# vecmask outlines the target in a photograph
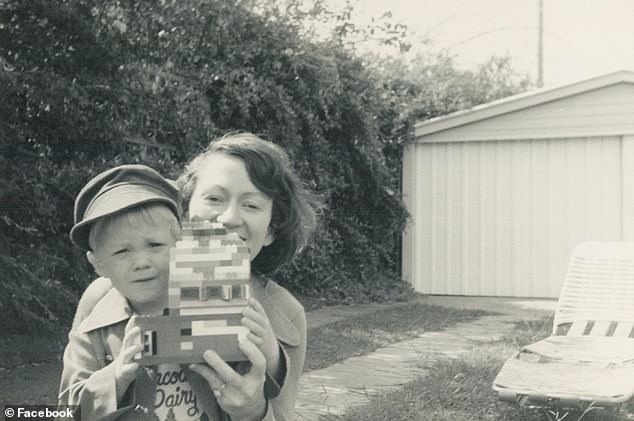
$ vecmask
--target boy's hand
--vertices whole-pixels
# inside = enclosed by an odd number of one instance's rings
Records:
[[[134,361],[134,356],[143,350],[143,345],[141,339],[141,330],[136,324],[134,315],[127,323],[120,353],[113,362],[117,393],[117,401],[121,400],[129,385],[135,380],[136,372],[139,367],[139,363]]]
[[[273,331],[269,320],[264,309],[256,299],[251,298],[249,301],[249,306],[242,311],[243,317],[241,321],[243,325],[248,328],[250,332],[247,336],[250,341],[258,347],[265,357],[266,361],[267,370],[273,377],[278,378],[280,367],[280,354],[279,345]]]

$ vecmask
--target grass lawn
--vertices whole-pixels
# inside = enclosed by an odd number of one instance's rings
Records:
[[[452,326],[458,323],[475,319],[490,314],[480,310],[459,310],[424,304],[416,301],[391,307],[372,313],[357,316],[308,330],[307,354],[304,370],[308,371],[323,368],[350,357],[367,354],[389,344],[413,338],[425,332],[436,331]]]
[[[480,346],[473,353],[458,359],[441,361],[432,366],[428,374],[413,381],[397,391],[375,397],[368,405],[351,410],[343,417],[337,419],[344,421],[373,421],[396,420],[402,421],[413,420],[430,421],[441,420],[464,421],[489,420],[494,421],[531,421],[546,420],[544,414],[536,410],[521,409],[511,404],[500,402],[491,388],[492,383],[503,363],[518,347],[530,343],[547,336],[551,332],[552,318],[544,321],[518,324],[515,334],[502,340]],[[613,421],[629,419],[602,411],[588,414],[583,417],[583,421]],[[564,419],[567,421],[578,421],[578,415],[571,414]]]

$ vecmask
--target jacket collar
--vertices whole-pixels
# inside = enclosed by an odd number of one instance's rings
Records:
[[[113,325],[122,321],[129,319],[133,313],[126,298],[115,288],[111,288],[96,304],[88,316],[79,324],[78,329],[80,332],[85,333],[101,328]]]

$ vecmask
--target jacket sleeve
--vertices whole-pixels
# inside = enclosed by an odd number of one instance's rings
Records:
[[[295,419],[294,412],[298,392],[299,382],[303,369],[306,354],[307,336],[306,315],[302,306],[291,320],[292,321],[300,335],[299,345],[295,346],[288,346],[282,342],[281,350],[283,354],[286,366],[286,373],[278,396],[268,401],[268,407],[264,420],[269,421],[283,421]]]
[[[114,370],[114,364],[105,365],[104,361],[100,361],[96,356],[104,354],[96,350],[99,346],[94,342],[99,341],[98,332],[84,333],[76,329],[69,332],[69,342],[65,350],[63,360],[63,369],[58,400],[60,405],[80,405],[82,418],[87,420],[100,419],[111,419],[111,416],[118,412],[118,408]]]

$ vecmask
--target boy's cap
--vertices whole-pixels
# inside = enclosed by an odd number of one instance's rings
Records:
[[[116,167],[103,172],[96,176],[85,185],[76,197],[74,209],[74,225],[70,232],[71,241],[84,251],[90,250],[89,239],[90,225],[98,219],[144,203],[155,202],[161,202],[168,206],[180,220],[179,191],[173,182],[166,179],[153,169],[144,165],[130,164]]]

